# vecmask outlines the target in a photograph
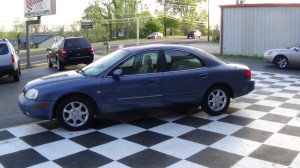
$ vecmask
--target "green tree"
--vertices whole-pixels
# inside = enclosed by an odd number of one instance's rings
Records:
[[[145,23],[143,30],[142,28],[142,33],[144,37],[153,32],[157,32],[161,31],[162,27],[159,23],[159,21],[155,20],[149,20],[151,21],[147,21],[146,24]]]

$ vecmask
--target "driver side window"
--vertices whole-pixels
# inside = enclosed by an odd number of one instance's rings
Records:
[[[149,51],[145,52],[139,53],[126,60],[119,66],[118,67],[122,70],[123,74],[124,75],[141,74],[152,73],[157,72],[158,64],[158,51]]]

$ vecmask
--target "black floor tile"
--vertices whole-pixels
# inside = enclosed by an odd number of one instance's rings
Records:
[[[300,127],[290,126],[288,125],[284,127],[279,131],[279,133],[295,136],[300,137]]]
[[[164,124],[168,122],[162,120],[156,119],[149,117],[145,117],[143,118],[142,118],[128,122],[128,123],[136,126],[141,127],[145,129],[148,129]]]
[[[205,125],[213,121],[205,119],[189,116],[187,117],[186,117],[179,119],[175,121],[172,122],[176,123],[189,126],[197,128],[201,126]]]
[[[61,126],[57,120],[50,120],[52,121],[41,122],[43,123],[39,123],[37,124],[49,130],[56,129],[56,128],[60,128]]]
[[[19,138],[21,139],[27,143],[32,146],[37,146],[42,145],[44,144],[53,142],[64,139],[64,138],[58,135],[51,132],[51,131],[47,131],[45,132],[39,133],[26,136]]]
[[[173,138],[172,137],[165,135],[157,133],[150,131],[145,131],[140,133],[124,138],[125,139],[129,141],[137,143],[142,145],[145,146],[149,147],[157,144],[167,140],[171,138]]]
[[[252,103],[250,104],[255,103],[259,101],[258,99],[254,99],[241,97],[241,98],[236,99],[235,101],[238,102],[250,103]]]
[[[228,116],[227,116],[218,120],[219,121],[228,123],[233,124],[234,124],[238,125],[243,126],[247,125],[252,122],[256,120],[253,119],[242,117],[230,115]]]
[[[238,131],[232,134],[232,136],[233,136],[241,138],[250,140],[263,143],[266,140],[274,133],[265,131],[249,128],[243,128]]]
[[[179,161],[181,160],[177,158],[172,156],[161,153],[150,149],[147,149],[145,150],[130,156],[124,158],[118,161],[130,167],[135,168],[153,168],[166,167]]]
[[[283,165],[288,166],[289,166],[298,154],[298,152],[296,151],[291,150],[277,147],[273,146],[265,145],[263,145],[249,155],[251,157],[262,160],[266,161]]]
[[[106,157],[91,151],[87,150],[85,151],[84,151],[67,156],[56,160],[54,160],[54,162],[63,167],[74,168],[78,167],[79,168],[86,168],[99,167],[114,161]]]
[[[268,95],[266,96],[274,94],[274,92],[258,91],[254,91],[254,94],[261,95]]]
[[[260,119],[274,122],[286,124],[288,122],[293,118],[291,117],[284,116],[280,115],[272,114],[269,114],[265,115],[261,118]]]
[[[16,137],[15,136],[9,132],[5,130],[6,131],[0,131],[0,141],[11,139]]]
[[[244,157],[238,155],[215,149],[211,148],[207,148],[203,150],[188,158],[187,160],[204,166],[212,168],[229,168],[231,167],[241,159]]]
[[[300,105],[296,104],[286,103],[283,104],[279,106],[284,108],[298,110],[300,109]]]
[[[261,105],[257,105],[253,104],[255,105],[248,106],[246,109],[258,111],[264,112],[268,112],[274,109],[276,107],[265,106]]]
[[[79,136],[69,139],[87,148],[91,148],[100,145],[116,140],[117,138],[110,136],[96,131],[94,132],[93,132]]]
[[[275,101],[284,102],[288,100],[288,98],[281,97],[273,96],[270,96],[264,100],[270,100]]]
[[[226,135],[221,134],[208,131],[198,129],[187,133],[180,136],[179,137],[179,138],[187,140],[198,143],[206,145],[210,145],[218,141],[226,136]]]
[[[114,120],[106,118],[102,119],[98,119],[94,120],[93,124],[92,124],[91,128],[97,129],[97,130],[105,128],[116,125],[121,123],[121,122]]]
[[[33,149],[26,149],[28,150],[24,150],[17,152],[1,156],[0,157],[0,163],[6,168],[20,168],[27,167],[42,163],[48,161],[47,159]]]

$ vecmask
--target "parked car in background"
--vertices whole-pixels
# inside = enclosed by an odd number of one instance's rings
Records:
[[[52,47],[47,49],[48,52],[47,57],[48,67],[52,67],[54,63],[55,64],[56,64],[58,71],[62,71],[64,66],[69,65],[81,64],[81,63],[85,64],[89,64],[93,62],[94,58],[94,49],[93,47],[87,38],[83,37],[71,37],[67,38],[63,38],[53,44]]]
[[[264,54],[264,60],[269,63],[275,64],[277,68],[282,69],[287,68],[288,65],[299,66],[300,66],[300,44],[293,47],[285,49],[275,49],[267,50]]]
[[[158,39],[156,38],[161,39],[162,39],[163,35],[162,33],[158,32],[154,32],[150,34],[147,36],[147,39]]]
[[[14,48],[10,42],[6,39],[1,39],[0,42],[0,78],[2,78],[4,76],[12,76],[14,81],[16,82],[20,80],[21,70],[20,65],[20,61],[18,56]]]
[[[18,99],[19,105],[24,114],[30,117],[44,119],[50,119],[57,118],[60,123],[67,129],[72,130],[79,130],[87,128],[91,123],[95,116],[100,118],[101,114],[109,114],[117,112],[140,111],[162,108],[174,108],[197,109],[200,105],[204,111],[211,115],[222,115],[228,108],[230,103],[230,99],[245,95],[254,90],[254,82],[251,78],[251,71],[247,66],[234,64],[228,64],[221,61],[215,57],[197,48],[177,45],[147,45],[120,49],[110,54],[79,70],[63,72],[40,78],[27,83]]]
[[[196,37],[200,38],[201,36],[201,32],[197,30],[193,30],[187,33],[187,38],[191,38],[189,37],[193,38],[197,38]]]

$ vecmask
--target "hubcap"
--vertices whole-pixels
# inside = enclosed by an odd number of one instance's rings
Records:
[[[212,91],[208,97],[208,105],[211,110],[215,111],[219,111],[223,109],[226,105],[227,101],[227,97],[224,91],[219,89]]]
[[[280,68],[282,68],[286,67],[287,64],[287,60],[284,58],[279,58],[277,62],[277,63]]]
[[[89,113],[88,109],[83,103],[79,102],[69,102],[71,103],[67,104],[63,110],[63,118],[65,122],[69,125],[73,127],[78,127],[84,125],[87,121],[89,117]]]

